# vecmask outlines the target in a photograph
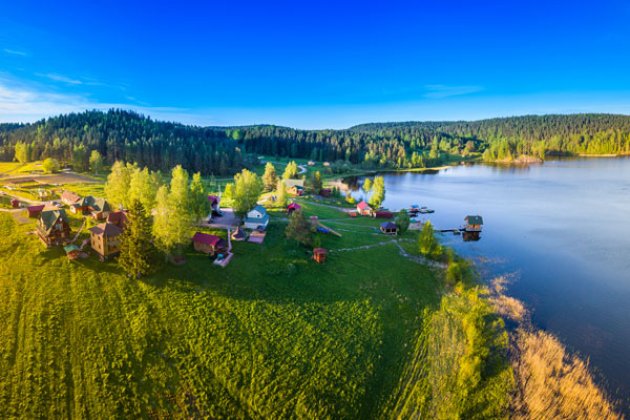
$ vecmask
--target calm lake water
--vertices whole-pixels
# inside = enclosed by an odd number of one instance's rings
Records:
[[[483,216],[485,225],[479,242],[464,242],[461,237],[448,234],[441,236],[444,243],[455,248],[459,254],[474,259],[485,279],[501,274],[511,274],[513,278],[507,293],[524,301],[531,311],[534,324],[557,335],[570,350],[589,358],[596,376],[614,398],[624,400],[624,411],[629,412],[630,378],[630,159],[590,159],[552,161],[528,167],[463,166],[446,169],[436,174],[386,174],[386,207],[395,211],[415,203],[434,209],[436,213],[426,216],[439,229],[460,227],[466,214]]]

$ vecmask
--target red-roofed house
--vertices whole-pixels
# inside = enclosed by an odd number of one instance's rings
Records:
[[[27,207],[28,217],[32,218],[36,218],[40,216],[41,212],[45,209],[45,205],[34,205],[32,206]]]
[[[61,201],[65,204],[71,206],[80,202],[82,198],[78,195],[70,191],[63,191],[61,195]]]
[[[357,204],[357,212],[362,215],[371,215],[372,211],[372,209],[367,202],[363,201],[361,201],[361,202]]]
[[[114,212],[110,212],[107,217],[107,223],[110,223],[116,225],[119,229],[124,229],[127,221],[126,213],[123,211],[116,211]]]
[[[200,232],[196,232],[192,239],[194,248],[196,251],[201,252],[212,255],[226,250],[226,242],[221,238],[217,236]]]
[[[289,215],[293,213],[294,211],[298,211],[301,210],[301,206],[297,203],[292,203],[287,206],[287,212]]]

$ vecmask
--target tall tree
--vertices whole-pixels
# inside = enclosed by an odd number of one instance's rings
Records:
[[[191,211],[196,221],[208,215],[210,208],[207,195],[204,187],[202,178],[200,173],[198,172],[193,175],[190,185],[190,195]]]
[[[282,180],[279,180],[277,184],[277,191],[275,204],[278,208],[279,207],[283,208],[287,206],[287,197],[288,197],[286,185]]]
[[[384,178],[381,176],[376,176],[373,183],[372,188],[372,194],[370,198],[369,202],[372,207],[376,209],[380,208],[385,198],[385,187]]]
[[[174,241],[171,233],[170,220],[170,210],[168,185],[162,185],[157,189],[152,230],[152,235],[154,238],[156,247],[168,257],[172,251],[174,245]]]
[[[257,203],[263,188],[262,182],[256,174],[245,169],[242,172],[234,176],[234,183],[233,206],[235,213],[241,217],[244,217]]]
[[[285,230],[285,234],[288,239],[292,239],[301,244],[308,246],[312,245],[313,241],[312,236],[311,227],[309,223],[306,219],[302,211],[298,210],[293,212],[289,218],[289,222]]]
[[[87,170],[88,159],[87,150],[83,144],[79,144],[74,146],[72,150],[72,165],[74,170],[78,172],[83,172]]]
[[[262,180],[264,185],[265,191],[272,191],[276,186],[278,181],[278,177],[274,166],[271,162],[267,162],[265,166],[265,171]]]
[[[92,150],[89,159],[89,167],[93,174],[98,175],[101,171],[103,167],[103,160],[102,156],[98,150]]]
[[[425,222],[422,230],[420,233],[418,243],[420,253],[425,256],[432,258],[436,258],[440,256],[442,252],[441,246],[435,237],[433,227],[430,221]]]
[[[371,179],[366,177],[363,183],[363,187],[362,185],[363,190],[365,193],[369,193],[371,191],[372,187],[372,183]]]
[[[397,226],[398,230],[398,234],[401,235],[405,233],[408,229],[410,224],[410,219],[409,215],[406,210],[404,210],[404,209],[400,211],[396,217],[395,222]]]
[[[130,206],[124,231],[121,237],[119,258],[118,263],[128,276],[132,278],[139,278],[149,273],[151,266],[151,259],[153,247],[151,241],[151,225],[145,209],[141,202],[137,200],[133,200]]]
[[[193,220],[193,215],[190,208],[189,176],[187,172],[181,165],[178,165],[172,170],[170,188],[168,199],[169,219],[169,233],[172,244],[171,252],[179,253],[185,245],[189,243],[191,239],[190,234],[191,225]]]
[[[294,179],[298,178],[298,167],[295,161],[290,161],[287,165],[283,174],[282,178],[285,179]]]
[[[157,180],[146,167],[142,169],[135,168],[131,171],[130,178],[130,182],[128,194],[130,203],[135,200],[140,201],[145,209],[150,212],[154,206],[158,186],[160,185],[156,184]]]
[[[107,200],[114,206],[126,206],[129,202],[129,194],[132,165],[126,165],[120,161],[116,161],[112,166],[110,174],[108,176],[104,189]]]
[[[60,167],[59,163],[56,159],[52,158],[46,158],[42,163],[42,168],[45,173],[51,173],[58,172]]]

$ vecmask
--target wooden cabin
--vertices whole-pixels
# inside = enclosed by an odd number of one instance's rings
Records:
[[[196,232],[193,237],[192,240],[194,248],[196,251],[211,255],[215,255],[219,253],[225,252],[227,249],[225,240],[217,236],[200,232]]]
[[[47,247],[58,245],[62,245],[70,240],[71,231],[65,211],[62,208],[57,210],[46,210],[41,212],[37,223],[36,230],[38,236]]]
[[[248,212],[246,217],[244,221],[244,227],[253,230],[257,229],[264,230],[267,228],[270,218],[266,210],[263,206],[257,205],[252,210]]]
[[[286,179],[282,181],[284,182],[284,183],[287,188],[287,193],[288,193],[295,196],[302,196],[304,193],[304,180],[302,179]]]
[[[89,212],[95,220],[105,220],[108,216],[112,210],[110,204],[103,198],[96,198],[89,196],[85,207],[83,212]]]
[[[78,195],[70,191],[63,191],[61,195],[61,202],[69,206],[72,206],[79,203],[81,201],[81,197]]]
[[[117,255],[120,251],[120,236],[122,233],[122,229],[111,223],[101,223],[89,229],[90,233],[90,244],[93,250],[100,256],[102,260],[112,256]]]
[[[45,205],[34,205],[32,206],[28,206],[27,209],[27,213],[29,218],[38,218],[41,214],[45,207]]]
[[[328,252],[325,248],[315,248],[313,251],[313,259],[318,263],[324,263],[326,260]]]
[[[357,204],[357,210],[358,214],[363,215],[371,215],[373,210],[372,209],[369,205],[368,203],[363,200],[361,202]]]
[[[466,224],[464,230],[467,232],[481,232],[483,224],[483,219],[481,216],[477,215],[469,215],[464,218]]]
[[[380,228],[381,232],[388,235],[397,235],[398,229],[397,225],[395,223],[391,222],[386,222],[382,224],[381,223]]]

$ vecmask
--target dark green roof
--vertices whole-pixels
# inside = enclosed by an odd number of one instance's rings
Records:
[[[480,216],[476,215],[472,216],[470,215],[465,218],[465,220],[466,222],[471,225],[483,225],[483,218]]]
[[[50,231],[58,219],[61,217],[61,220],[68,223],[67,217],[65,212],[62,208],[58,210],[52,210],[42,211],[40,218],[43,227],[46,232]]]

